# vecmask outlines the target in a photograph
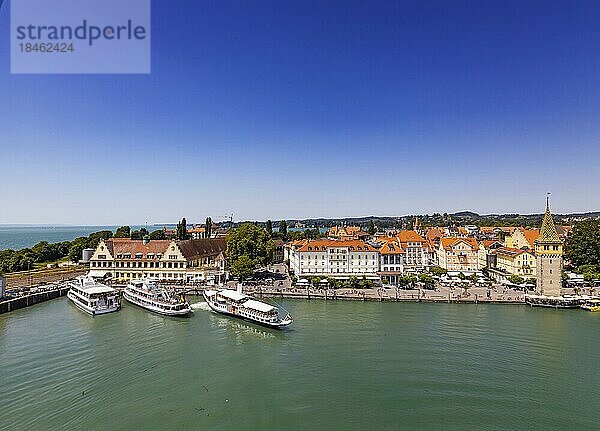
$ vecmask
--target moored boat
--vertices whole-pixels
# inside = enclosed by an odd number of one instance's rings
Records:
[[[600,299],[596,298],[587,301],[583,303],[580,307],[582,309],[587,311],[596,312],[600,312]]]
[[[192,311],[190,303],[181,295],[178,295],[173,291],[160,286],[155,280],[149,279],[133,280],[124,288],[123,296],[128,302],[156,313],[168,316],[184,316],[189,315]]]
[[[568,309],[579,308],[581,304],[585,302],[590,297],[584,296],[570,296],[566,295],[562,296],[529,295],[525,295],[525,303],[533,307],[560,308]]]
[[[79,308],[92,316],[114,312],[119,310],[121,305],[119,294],[115,289],[97,282],[92,277],[82,276],[69,284],[70,288],[66,296]]]
[[[203,292],[204,299],[212,310],[217,313],[228,315],[249,321],[264,326],[274,328],[281,328],[290,325],[293,321],[292,316],[288,313],[281,319],[278,308],[253,298],[243,293],[240,285],[237,290],[228,289],[218,290],[207,290]]]

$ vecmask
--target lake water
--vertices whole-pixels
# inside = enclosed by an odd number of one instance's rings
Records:
[[[19,249],[31,247],[41,241],[45,241],[52,243],[66,241],[70,241],[78,237],[87,236],[92,233],[104,230],[110,230],[114,232],[119,226],[28,226],[0,225],[0,250],[7,249]],[[151,231],[157,229],[156,225],[148,228]],[[142,226],[131,226],[132,229],[138,229]]]
[[[596,430],[600,421],[600,344],[598,340],[600,313],[532,309],[525,306],[351,302],[287,300],[282,303],[296,318],[290,330],[275,331],[211,313],[201,304],[190,319],[164,318],[126,304],[120,312],[94,318],[87,316],[63,298],[0,316],[0,430],[242,430],[497,430],[516,429],[539,430]]]

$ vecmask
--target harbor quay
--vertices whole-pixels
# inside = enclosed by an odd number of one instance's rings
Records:
[[[13,297],[4,297],[0,302],[0,314],[6,313],[54,299],[65,296],[69,290],[69,286],[62,282],[61,284],[44,286],[37,288],[33,291],[27,294]]]

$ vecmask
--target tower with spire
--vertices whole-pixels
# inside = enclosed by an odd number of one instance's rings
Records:
[[[549,206],[549,197],[547,197],[546,208],[541,227],[539,237],[534,241],[537,265],[536,270],[537,282],[536,293],[540,295],[549,296],[560,296],[562,291],[563,248],[563,244],[557,232]]]

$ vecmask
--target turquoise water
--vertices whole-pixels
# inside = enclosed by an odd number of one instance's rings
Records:
[[[199,307],[189,319],[164,318],[127,305],[119,313],[91,318],[67,302],[64,298],[0,316],[0,377],[2,392],[0,399],[0,430],[173,430],[177,429],[244,430],[395,430],[399,429],[430,430],[581,430],[598,429],[600,375],[598,371],[600,315],[585,312],[532,309],[526,306],[302,301],[286,300],[282,304],[296,317],[291,330],[276,331],[220,316]]]

